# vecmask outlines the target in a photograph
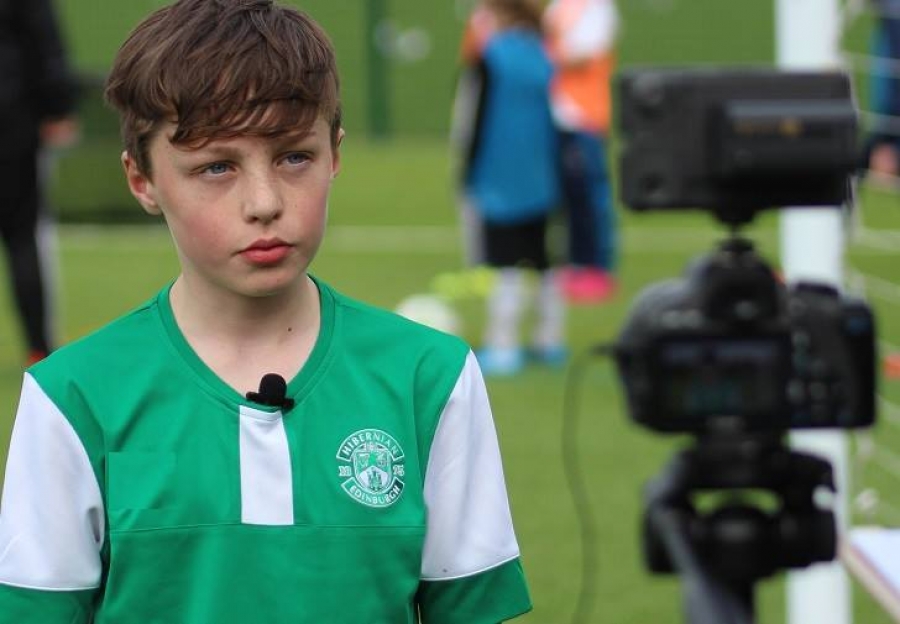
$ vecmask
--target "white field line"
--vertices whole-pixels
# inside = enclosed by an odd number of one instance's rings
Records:
[[[878,445],[874,450],[874,454],[872,461],[877,465],[885,472],[893,477],[900,479],[900,455],[888,449],[883,445]]]
[[[461,231],[454,226],[400,225],[396,226],[335,225],[327,228],[324,245],[327,251],[357,253],[410,253],[439,254],[459,251],[462,247]],[[684,227],[654,228],[633,226],[624,228],[620,233],[621,244],[624,251],[639,253],[677,253],[695,251],[702,254],[727,236],[725,230]],[[150,225],[118,225],[67,224],[56,227],[62,242],[70,248],[89,249],[101,244],[109,249],[130,248],[137,242],[170,245],[169,233],[164,226]],[[854,235],[854,251],[866,253],[895,253],[900,244],[900,233],[863,230]],[[760,246],[777,243],[775,230],[759,234],[752,233],[748,236]]]
[[[323,249],[327,252],[350,253],[389,253],[436,254],[455,253],[462,249],[461,231],[453,226],[371,226],[337,225],[327,228]],[[58,227],[61,244],[72,249],[91,249],[99,245],[108,249],[131,248],[137,243],[171,245],[168,232],[164,226],[124,225],[89,225],[69,224]],[[694,251],[703,253],[711,249],[714,243],[727,237],[725,231],[705,230],[687,227],[675,228],[624,228],[619,237],[624,251],[639,253],[678,253]],[[775,236],[752,237],[761,245]]]
[[[848,279],[849,283],[861,286],[863,292],[866,296],[879,298],[896,302],[900,301],[900,285],[894,282],[873,275],[858,271],[848,270]]]
[[[896,254],[900,244],[900,231],[894,230],[880,230],[863,227],[862,227],[851,233],[851,243],[856,251],[857,246],[863,248],[858,251],[869,251],[874,252],[878,251]]]
[[[879,418],[887,423],[900,429],[900,406],[880,395],[878,397]]]

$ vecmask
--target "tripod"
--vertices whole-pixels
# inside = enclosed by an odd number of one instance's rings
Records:
[[[836,527],[833,512],[817,508],[814,499],[815,490],[822,486],[834,492],[832,468],[826,460],[790,449],[783,443],[783,432],[768,433],[707,434],[696,439],[695,445],[678,453],[664,470],[647,486],[643,536],[645,560],[652,573],[678,573],[683,580],[686,616],[689,624],[752,624],[754,620],[754,584],[782,569],[804,567],[816,562],[833,560],[836,548]],[[692,498],[701,491],[724,491],[736,495],[753,491],[771,493],[777,498],[778,506],[770,511],[738,498],[701,515]]]

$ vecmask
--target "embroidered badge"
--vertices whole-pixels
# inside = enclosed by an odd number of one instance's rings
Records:
[[[394,438],[385,432],[377,429],[364,429],[350,435],[341,443],[336,457],[339,461],[338,472],[342,488],[351,498],[364,505],[381,508],[390,506],[400,498],[404,488],[405,458],[403,450]]]

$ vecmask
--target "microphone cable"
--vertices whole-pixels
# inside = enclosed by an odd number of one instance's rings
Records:
[[[582,557],[579,579],[580,585],[571,624],[586,624],[594,608],[594,590],[599,566],[597,552],[598,539],[595,527],[595,518],[590,506],[588,488],[580,466],[579,437],[579,411],[577,402],[588,366],[592,358],[612,355],[613,348],[609,345],[599,345],[578,354],[573,360],[567,373],[564,387],[561,441],[564,472],[571,497],[574,504]]]

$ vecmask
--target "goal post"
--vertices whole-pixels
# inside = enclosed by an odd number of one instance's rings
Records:
[[[790,283],[807,280],[829,283],[840,288],[843,284],[844,232],[841,211],[832,207],[808,209],[790,209],[783,211],[780,217],[780,247],[784,277]],[[779,67],[786,69],[807,70],[831,69],[839,66],[840,9],[838,0],[775,0],[776,58]],[[804,570],[789,573],[787,585],[787,624],[850,624],[852,620],[851,595],[849,577],[838,560],[830,563],[818,564]],[[794,448],[811,452],[828,459],[833,465],[838,493],[834,501],[839,537],[846,531],[848,523],[848,445],[846,433],[838,431],[793,433],[790,441]]]

